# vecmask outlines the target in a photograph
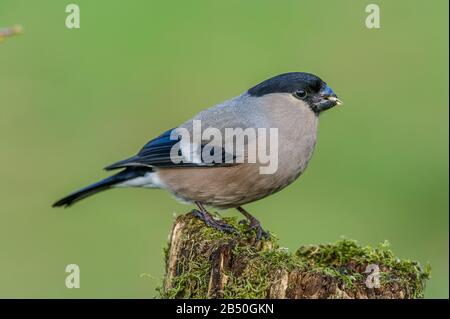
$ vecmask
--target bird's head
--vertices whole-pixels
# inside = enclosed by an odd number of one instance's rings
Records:
[[[259,84],[248,90],[248,93],[252,96],[260,97],[267,94],[286,93],[291,95],[300,101],[302,101],[308,105],[314,113],[318,114],[335,106],[343,104],[338,98],[331,88],[323,81],[318,77],[312,74],[300,72],[292,72],[279,75],[271,78]]]

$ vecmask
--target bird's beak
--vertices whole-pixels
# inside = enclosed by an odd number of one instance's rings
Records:
[[[343,103],[337,96],[331,88],[327,85],[326,87],[321,90],[321,96],[326,100],[330,101],[334,103],[334,105],[343,105]]]
[[[333,102],[334,103],[338,106],[344,105],[342,104],[344,103],[335,96],[329,96],[325,98],[328,99],[328,100]]]
[[[343,103],[329,86],[325,85],[320,91],[318,96],[318,100],[314,104],[313,109],[316,113],[320,113],[333,107],[343,105]]]

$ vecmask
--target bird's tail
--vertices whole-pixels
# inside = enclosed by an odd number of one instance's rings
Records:
[[[63,206],[68,207],[72,205],[76,202],[80,200],[95,194],[102,191],[109,189],[113,186],[137,177],[144,176],[146,173],[151,172],[151,168],[132,168],[130,167],[116,174],[106,178],[98,182],[85,187],[59,200],[52,205],[54,207],[59,207]]]

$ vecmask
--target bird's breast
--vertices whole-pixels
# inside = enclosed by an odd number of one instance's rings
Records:
[[[288,184],[297,178],[306,168],[312,156],[315,147],[316,141],[318,122],[318,117],[311,111],[307,105],[297,105],[296,103],[294,108],[289,104],[283,106],[279,106],[279,112],[272,121],[279,131],[279,148],[278,152],[279,158],[279,168],[277,174],[284,179],[284,182]]]
[[[157,170],[158,176],[165,186],[169,190],[177,197],[187,202],[199,201],[205,204],[221,208],[236,207],[265,197],[282,189],[291,183],[305,170],[313,152],[316,141],[316,134],[318,122],[317,116],[306,106],[296,104],[292,105],[286,103],[281,105],[272,105],[277,111],[272,113],[265,119],[266,128],[272,128],[277,130],[277,138],[274,144],[267,138],[267,144],[266,154],[276,152],[276,169],[268,174],[263,174],[260,167],[268,165],[259,161],[252,163],[243,163],[230,166],[203,168],[166,168]]]

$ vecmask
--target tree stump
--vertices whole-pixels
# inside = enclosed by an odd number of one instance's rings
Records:
[[[176,218],[169,240],[169,245],[165,252],[166,270],[163,286],[160,290],[161,297],[166,298],[267,298],[271,299],[298,298],[338,298],[342,299],[359,298],[423,298],[425,283],[430,273],[428,265],[424,270],[416,261],[396,259],[386,242],[374,248],[358,246],[355,241],[341,240],[333,244],[302,246],[295,253],[291,253],[286,249],[279,246],[273,235],[271,239],[255,243],[254,234],[248,232],[247,225],[237,223],[236,219],[230,218],[223,219],[237,228],[238,234],[225,234],[210,228],[191,214],[187,214]]]

